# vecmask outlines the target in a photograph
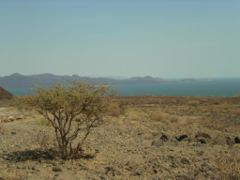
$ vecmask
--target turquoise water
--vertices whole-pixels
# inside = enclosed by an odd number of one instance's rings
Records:
[[[121,96],[136,96],[144,95],[167,96],[226,96],[230,97],[231,96],[235,96],[240,94],[240,79],[225,79],[227,80],[201,81],[169,81],[156,84],[118,84],[110,86],[113,89]],[[8,90],[15,95],[27,95],[33,93],[34,88],[8,88]]]

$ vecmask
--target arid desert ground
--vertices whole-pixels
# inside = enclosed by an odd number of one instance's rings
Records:
[[[105,117],[102,125],[95,128],[93,132],[89,137],[84,147],[85,155],[83,158],[75,160],[62,160],[54,158],[48,150],[54,146],[54,134],[52,129],[48,122],[35,112],[28,110],[21,110],[3,103],[0,108],[0,179],[12,180],[28,179],[26,180],[55,179],[63,180],[86,179],[120,179],[124,180],[131,179],[157,180],[164,179],[176,179],[180,180],[201,179],[240,179],[240,98],[168,97],[122,97],[114,99],[123,106],[115,106],[109,114]]]

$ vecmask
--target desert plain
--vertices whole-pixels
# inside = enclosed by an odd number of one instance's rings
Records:
[[[1,103],[0,112],[0,179],[3,180],[43,180],[47,179],[64,180],[90,179],[94,180],[103,179],[120,179],[125,180],[129,179],[156,180],[174,179],[181,180],[210,179],[240,179],[240,98],[208,97],[118,97],[113,100],[122,106],[114,106],[111,112],[106,115],[101,125],[94,128],[83,148],[86,155],[80,159],[68,160],[62,160],[53,156],[49,150],[54,146],[54,134],[53,130],[47,121],[33,110],[23,110],[4,102]]]

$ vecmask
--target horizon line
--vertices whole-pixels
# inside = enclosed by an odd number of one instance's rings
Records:
[[[152,78],[166,80],[186,80],[203,79],[240,79],[240,75],[239,77],[182,77],[166,78],[157,76],[149,75],[143,75],[125,76],[98,76],[84,75],[80,75],[76,73],[72,74],[58,74],[46,72],[42,73],[31,74],[27,74],[15,72],[16,73],[13,73],[5,75],[0,75],[0,79],[1,78],[7,77],[15,75],[24,76],[30,76],[45,75],[62,76],[78,76],[82,78],[101,78],[116,79],[123,79],[140,78]]]

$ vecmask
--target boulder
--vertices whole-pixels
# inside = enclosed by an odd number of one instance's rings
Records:
[[[235,144],[240,144],[240,138],[239,137],[235,137],[234,140]]]
[[[197,138],[197,142],[201,143],[202,144],[207,144],[208,142],[209,141],[205,138]]]
[[[196,134],[195,137],[196,138],[200,138],[211,139],[211,136],[209,134],[201,132],[200,132]]]
[[[209,134],[201,132],[200,132],[195,135],[196,141],[202,144],[207,144],[211,138],[211,136]]]
[[[177,135],[176,140],[180,142],[184,140],[187,140],[188,138],[189,137],[185,134],[179,136],[178,137]]]
[[[159,147],[163,145],[163,144],[169,140],[168,136],[164,134],[160,137],[160,138],[155,140],[152,142],[152,146]]]

